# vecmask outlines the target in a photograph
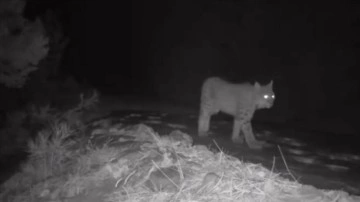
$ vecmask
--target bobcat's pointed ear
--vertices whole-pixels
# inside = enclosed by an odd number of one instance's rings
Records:
[[[257,82],[255,82],[254,86],[256,89],[260,89],[261,87],[261,85]]]
[[[271,87],[272,89],[273,84],[273,80],[271,80],[267,86]]]

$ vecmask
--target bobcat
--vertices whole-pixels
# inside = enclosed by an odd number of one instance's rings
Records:
[[[273,105],[275,97],[272,86],[273,81],[266,85],[262,86],[257,82],[253,85],[248,83],[234,84],[217,77],[210,77],[203,82],[201,94],[200,112],[198,122],[198,130],[199,136],[206,136],[209,129],[211,116],[221,111],[222,112],[233,116],[234,118],[232,134],[232,141],[236,143],[243,143],[245,137],[246,144],[252,149],[261,149],[264,143],[265,142],[256,140],[252,130],[251,120],[255,111],[262,108],[271,108]],[[243,132],[244,136],[240,136],[241,131]]]

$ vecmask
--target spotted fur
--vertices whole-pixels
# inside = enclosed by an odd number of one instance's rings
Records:
[[[272,80],[269,84],[262,86],[257,82],[253,85],[248,83],[234,84],[217,77],[210,77],[204,81],[201,91],[201,97],[200,110],[198,122],[198,130],[199,136],[207,136],[209,131],[211,116],[217,114],[219,111],[233,116],[234,118],[232,134],[232,141],[236,143],[243,143],[244,139],[249,147],[255,149],[261,148],[264,142],[256,140],[252,130],[251,121],[256,110],[264,108],[271,108],[273,105],[275,97],[272,86]],[[244,136],[239,135],[242,130]]]

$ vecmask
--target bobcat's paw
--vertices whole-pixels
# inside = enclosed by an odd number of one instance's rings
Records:
[[[242,137],[239,136],[237,137],[232,137],[232,142],[238,144],[243,144],[244,142],[244,137],[240,136]]]

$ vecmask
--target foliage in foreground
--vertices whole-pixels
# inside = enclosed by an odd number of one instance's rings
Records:
[[[21,151],[30,149],[31,154],[35,144],[31,142],[27,143],[36,135],[37,139],[35,140],[36,144],[40,144],[38,150],[47,153],[43,150],[44,144],[49,144],[63,136],[78,136],[83,135],[87,124],[82,121],[88,119],[84,115],[90,111],[98,101],[99,96],[96,90],[90,95],[85,97],[84,94],[80,94],[80,101],[77,106],[63,112],[56,110],[49,105],[42,107],[36,107],[33,105],[27,110],[21,110],[21,109],[13,111],[7,113],[3,126],[0,126],[0,157],[5,158]],[[69,133],[74,134],[76,135],[70,135]],[[57,147],[52,149],[57,150]]]

